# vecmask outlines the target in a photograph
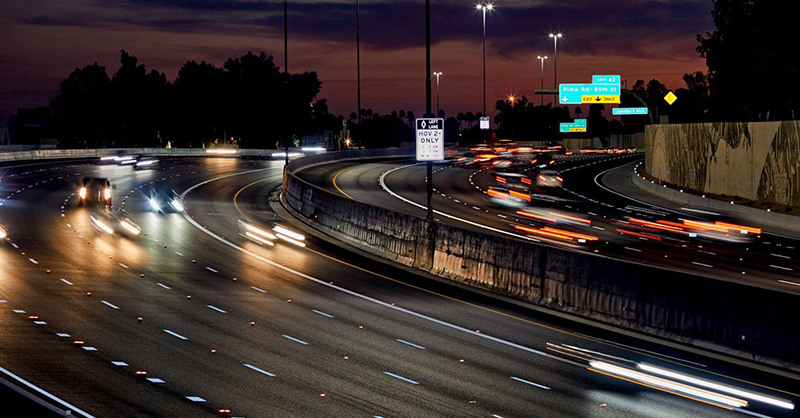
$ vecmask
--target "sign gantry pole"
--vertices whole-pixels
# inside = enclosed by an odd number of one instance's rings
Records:
[[[415,120],[416,126],[416,161],[427,163],[427,220],[433,220],[432,197],[433,190],[432,177],[432,165],[433,161],[440,161],[444,160],[444,120],[441,118],[420,118]]]

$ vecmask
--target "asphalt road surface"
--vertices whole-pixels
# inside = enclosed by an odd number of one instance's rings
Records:
[[[211,159],[164,159],[157,170],[136,171],[128,167],[69,162],[0,167],[0,219],[9,236],[0,246],[0,366],[74,407],[73,416],[114,417],[505,417],[719,417],[758,413],[776,417],[791,416],[785,410],[754,401],[747,409],[726,408],[633,383],[591,370],[581,361],[548,349],[548,342],[612,361],[648,362],[796,403],[797,382],[713,359],[542,314],[387,267],[308,236],[305,248],[286,242],[264,247],[240,236],[240,219],[266,226],[275,221],[266,197],[281,182],[282,163]],[[123,207],[144,233],[135,237],[120,230],[110,235],[91,225],[90,216],[100,217],[104,208],[76,205],[77,180],[89,175],[112,178],[115,208]],[[154,212],[148,200],[156,193],[172,190],[184,196],[185,212]]]
[[[800,294],[800,261],[795,255],[800,241],[777,231],[765,231],[761,234],[721,233],[690,237],[639,225],[633,222],[669,227],[655,223],[661,221],[679,223],[686,219],[699,222],[734,222],[738,225],[760,227],[745,219],[736,219],[721,213],[711,213],[706,210],[661,202],[662,206],[657,206],[620,194],[603,183],[611,177],[619,183],[620,177],[632,175],[633,165],[642,158],[638,155],[571,157],[560,159],[553,168],[559,170],[564,180],[564,188],[532,188],[531,204],[515,207],[500,205],[485,193],[491,186],[498,186],[495,171],[488,167],[465,167],[454,165],[435,165],[433,206],[440,221],[524,240],[531,240],[548,245],[756,286]],[[401,212],[422,216],[426,214],[425,167],[408,160],[389,160],[363,164],[344,162],[320,165],[301,171],[301,177],[334,193]],[[547,227],[594,237],[596,241],[579,242],[531,234],[519,228]],[[532,209],[538,220],[519,214]],[[591,222],[574,222],[570,219],[556,218],[554,214]]]

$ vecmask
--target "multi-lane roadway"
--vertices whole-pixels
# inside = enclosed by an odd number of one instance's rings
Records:
[[[0,365],[78,416],[117,417],[289,416],[294,417],[718,417],[756,413],[768,416],[792,416],[788,410],[755,400],[747,408],[732,408],[679,392],[658,390],[615,377],[568,354],[572,349],[612,363],[629,361],[654,364],[790,402],[797,402],[798,382],[709,357],[550,316],[427,279],[375,262],[309,236],[304,248],[285,241],[264,247],[240,236],[240,220],[268,226],[277,219],[267,199],[282,177],[283,162],[250,162],[213,158],[163,160],[157,170],[135,171],[131,168],[83,161],[44,163],[0,167],[0,219],[9,236],[0,246]],[[76,205],[77,180],[85,176],[109,177],[115,185],[114,207],[123,207],[142,229],[140,236],[107,233],[92,226],[89,216],[102,208]],[[183,197],[184,211],[155,212],[148,201],[156,192],[173,190]],[[389,196],[379,186],[343,188],[354,198]],[[392,187],[399,194],[415,192]],[[291,220],[279,221],[293,229]],[[379,176],[363,180],[377,183]]]

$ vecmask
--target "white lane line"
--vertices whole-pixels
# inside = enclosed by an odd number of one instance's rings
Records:
[[[14,309],[13,312],[19,314],[24,314],[27,312],[24,310]]]
[[[266,295],[267,291],[254,286],[250,286],[251,288],[252,289],[257,291],[261,293],[265,293]]]
[[[34,324],[39,325],[46,325],[47,323],[47,322],[39,320],[35,321],[34,320]]]
[[[14,243],[11,243],[12,247],[16,248],[14,249],[19,249],[18,245]]]
[[[174,332],[170,330],[164,329],[163,331],[166,333],[182,340],[188,340],[188,338]]]
[[[39,264],[38,261],[34,260],[36,259],[30,258],[29,257],[29,261],[33,263],[34,264]]]
[[[113,309],[118,310],[121,309],[117,306],[107,301],[103,300],[101,300],[102,303],[112,308]]]
[[[299,343],[303,345],[309,345],[309,343],[298,339],[288,335],[281,335],[285,338],[295,342]]]
[[[555,356],[533,348],[496,337],[457,325],[376,299],[372,297],[353,291],[301,272],[264,257],[233,243],[205,228],[193,219],[187,213],[183,212],[184,218],[196,228],[222,243],[253,258],[273,267],[315,283],[395,311],[399,312],[479,338],[491,341],[529,353],[538,355],[584,368],[584,364]],[[182,192],[180,197],[183,202],[186,195],[199,187],[209,183],[223,179],[266,170],[265,168],[257,170],[231,174],[203,181],[194,185]]]
[[[200,397],[194,396],[186,396],[186,400],[187,399],[193,402],[203,403],[207,401],[206,400]]]
[[[57,336],[61,338],[67,338],[71,337],[71,335],[66,333],[56,333]]]
[[[771,253],[772,256],[787,259],[791,259],[791,257],[779,254],[777,254]]]
[[[183,256],[185,255],[177,251],[174,251],[175,254],[182,257]]]
[[[630,247],[622,247],[625,249],[632,251],[638,252],[642,252],[642,250]]]
[[[226,311],[209,304],[207,307],[218,312],[225,314],[228,312]]]
[[[334,316],[324,312],[317,310],[312,310],[312,312],[316,313],[323,316],[330,318],[335,318]]]
[[[127,269],[130,267],[125,264],[120,262],[121,263],[117,263],[122,267]]]
[[[387,371],[383,371],[384,374],[397,379],[416,385],[420,384],[418,382],[398,375]]]
[[[711,255],[717,255],[717,253],[703,250],[697,250],[698,252]]]
[[[605,228],[600,227],[598,226],[594,226],[593,224],[592,228],[599,230],[601,230],[605,231]]]
[[[29,382],[16,375],[3,367],[0,367],[0,372],[6,375],[28,388],[42,395],[74,413],[79,414],[86,418],[95,418],[94,416],[57,397],[49,393]]]
[[[692,261],[691,263],[695,265],[701,266],[709,268],[713,268],[713,266],[708,264],[697,262]]]
[[[84,346],[83,349],[87,351],[98,351],[96,347],[88,346]]]
[[[768,265],[771,267],[778,269],[789,271],[795,271],[791,268],[775,265]]]
[[[778,280],[778,282],[782,283],[796,286],[800,286],[800,283],[798,283],[790,281],[782,280]]]
[[[121,367],[125,367],[129,366],[128,363],[120,361],[112,361],[111,363],[116,366]]]
[[[159,282],[156,283],[156,284],[161,287],[167,290],[171,290],[171,287],[168,286]]]
[[[211,267],[207,266],[206,268],[207,270],[212,272],[215,273],[219,273],[219,272]]]
[[[146,379],[152,383],[159,384],[165,383],[165,381],[159,378],[148,378]]]
[[[504,219],[508,219],[508,217],[504,215],[500,214],[497,214],[497,216],[502,218]]]
[[[423,346],[416,344],[400,339],[396,339],[395,341],[421,350],[425,350],[427,349]]]
[[[551,388],[546,386],[529,381],[518,377],[512,376],[510,378],[516,381],[523,383],[540,388],[547,390],[550,390]]]
[[[262,374],[266,375],[270,377],[274,377],[278,376],[274,374],[266,371],[255,366],[248,364],[244,364],[242,365],[250,369],[258,372]]]
[[[62,282],[70,286],[73,286],[74,284],[68,280],[63,278],[59,280],[63,281]]]
[[[476,210],[481,210],[479,207],[473,206],[471,207]]]

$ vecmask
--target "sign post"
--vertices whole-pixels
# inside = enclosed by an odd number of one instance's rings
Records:
[[[480,126],[479,126],[481,130],[486,130],[490,129],[490,118],[487,116],[483,116],[481,117],[480,118]]]
[[[433,176],[432,161],[444,161],[444,120],[440,118],[418,118],[416,121],[416,160],[420,162],[427,162],[427,219],[432,221],[433,217],[432,201],[433,187]]]

